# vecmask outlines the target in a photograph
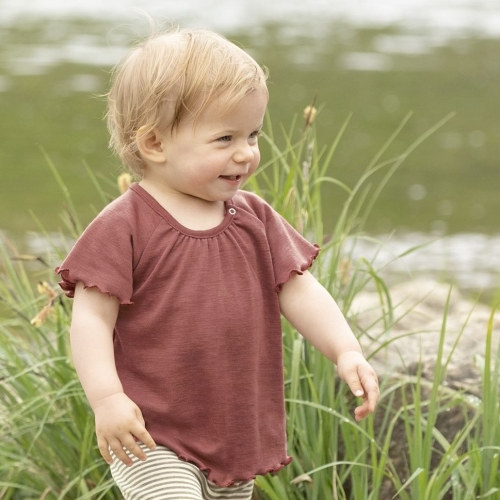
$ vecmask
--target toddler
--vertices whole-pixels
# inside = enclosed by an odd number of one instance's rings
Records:
[[[131,52],[117,68],[109,95],[108,123],[112,147],[141,180],[103,210],[87,228],[56,272],[61,275],[61,288],[74,299],[71,332],[71,344],[75,367],[95,416],[98,447],[125,499],[251,499],[254,477],[280,470],[291,461],[286,449],[281,314],[321,353],[337,365],[340,376],[363,402],[354,411],[358,421],[374,410],[379,394],[376,374],[361,353],[360,346],[333,299],[308,271],[319,252],[258,196],[239,189],[260,164],[258,141],[268,100],[265,72],[248,54],[221,36],[206,30],[176,30],[152,37]]]

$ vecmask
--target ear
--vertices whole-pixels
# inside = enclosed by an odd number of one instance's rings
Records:
[[[141,126],[136,135],[136,143],[142,158],[146,161],[157,163],[164,163],[166,160],[166,137],[168,132],[162,133],[157,129],[147,132]]]

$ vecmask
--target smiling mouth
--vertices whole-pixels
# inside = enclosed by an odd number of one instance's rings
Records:
[[[238,181],[241,180],[241,175],[226,176],[222,175],[220,177],[226,180],[234,181]]]

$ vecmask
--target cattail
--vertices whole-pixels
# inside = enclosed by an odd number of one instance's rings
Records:
[[[32,319],[31,318],[30,324],[36,327],[40,327],[47,319],[53,310],[53,301],[50,301],[49,303],[45,305],[37,315]]]
[[[44,295],[45,295],[51,300],[55,299],[58,295],[58,294],[50,284],[45,281],[42,281],[38,283],[37,288],[39,294]]]
[[[54,309],[54,303],[56,299],[60,296],[62,292],[58,293],[48,282],[44,281],[40,281],[37,285],[37,290],[39,294],[47,296],[49,300],[47,303],[30,322],[34,327],[40,327],[47,319]]]
[[[117,180],[120,193],[125,193],[128,189],[132,183],[132,176],[128,173],[124,173],[120,174]]]
[[[314,121],[317,111],[317,109],[312,105],[308,105],[304,110],[304,115],[305,121],[306,119],[305,126],[306,128],[311,125]]]

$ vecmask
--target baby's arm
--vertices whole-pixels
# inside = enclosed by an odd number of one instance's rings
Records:
[[[132,460],[124,451],[124,447],[141,460],[145,460],[146,456],[135,440],[134,435],[151,449],[155,447],[155,443],[145,427],[145,423],[139,407],[125,395],[115,367],[113,344],[113,332],[118,313],[119,303],[117,299],[92,288],[84,289],[83,284],[79,282],[76,287],[73,308],[71,330],[71,349],[76,370],[87,397],[95,415],[97,440],[101,454],[108,464],[113,462],[109,451],[110,447],[117,457],[127,465],[132,465]]]
[[[294,327],[319,351],[337,365],[339,376],[347,383],[354,395],[364,398],[363,404],[355,409],[355,417],[358,421],[374,411],[379,395],[379,391],[377,377],[373,369],[364,357],[359,344],[343,315],[332,297],[326,290],[308,271],[301,275],[294,274],[288,282],[284,284],[279,296],[281,312]]]

